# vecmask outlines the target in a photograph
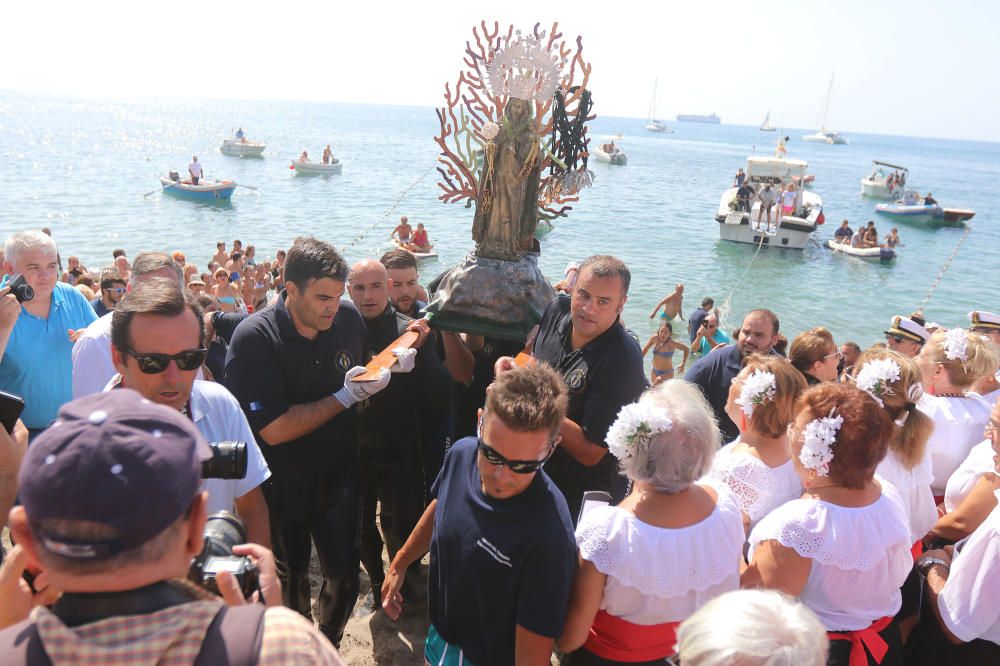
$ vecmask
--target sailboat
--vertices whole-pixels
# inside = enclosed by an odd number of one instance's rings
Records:
[[[816,133],[803,136],[803,140],[813,142],[817,142],[829,144],[847,144],[848,140],[837,132],[826,128],[826,123],[834,79],[834,75],[832,74],[823,106],[821,128]]]
[[[777,129],[771,125],[769,121],[770,117],[770,111],[768,110],[764,120],[760,126],[760,131],[773,132]]]
[[[665,122],[656,119],[656,114],[657,88],[658,80],[654,82],[654,91],[651,101],[649,113],[647,121],[646,130],[659,133],[673,133],[673,130],[667,126]]]

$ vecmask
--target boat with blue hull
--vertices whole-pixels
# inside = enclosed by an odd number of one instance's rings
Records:
[[[925,203],[924,198],[914,191],[906,191],[903,198],[892,203],[884,203],[876,206],[876,213],[895,219],[920,224],[926,224],[937,218],[942,218],[945,210],[936,203]]]
[[[203,180],[197,185],[192,184],[189,180],[181,180],[172,178],[162,177],[160,179],[164,194],[168,194],[182,198],[196,201],[209,202],[226,201],[230,200],[237,185],[234,181],[207,181]]]

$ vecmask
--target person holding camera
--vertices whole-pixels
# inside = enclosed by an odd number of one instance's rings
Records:
[[[59,266],[57,248],[52,238],[40,231],[31,230],[14,233],[6,240],[4,270],[7,275],[0,289],[0,388],[24,398],[25,407],[21,417],[28,429],[32,439],[54,420],[60,406],[72,399],[72,351],[74,342],[84,329],[97,318],[89,303],[81,293],[66,283],[59,282]]]
[[[241,569],[259,571],[257,591],[248,599],[237,591],[234,576],[222,570],[215,579],[228,605],[184,579],[205,545],[207,496],[199,490],[202,462],[211,452],[192,422],[175,410],[150,402],[134,391],[124,389],[90,396],[64,405],[54,426],[37,438],[28,452],[19,476],[23,504],[11,511],[11,531],[18,544],[0,573],[0,626],[0,661],[8,666],[79,663],[145,664],[149,663],[226,664],[342,664],[334,648],[312,625],[280,605],[280,587],[269,551],[257,544],[227,546]],[[20,575],[26,571],[33,575],[34,591]]]
[[[149,400],[169,407],[187,415],[209,442],[244,443],[241,470],[235,471],[221,459],[223,478],[206,478],[203,488],[208,492],[208,512],[234,511],[246,525],[250,541],[270,546],[270,532],[267,506],[260,487],[271,475],[239,404],[226,388],[214,382],[197,381],[195,377],[207,354],[202,313],[189,291],[182,290],[174,279],[152,278],[138,283],[114,311],[111,329],[112,359],[119,374],[111,380],[105,390],[123,387],[136,390]],[[224,447],[224,454],[234,447]]]

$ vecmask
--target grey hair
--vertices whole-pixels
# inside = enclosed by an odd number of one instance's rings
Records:
[[[52,238],[39,230],[27,230],[18,232],[10,236],[5,242],[4,249],[5,260],[13,265],[17,260],[23,251],[36,248],[49,251],[54,256],[58,254],[57,246]]]
[[[745,589],[726,593],[711,600],[684,621],[677,630],[678,652],[683,666],[777,666],[826,666],[829,640],[824,626],[813,612],[802,603],[776,590]]]
[[[646,445],[638,446],[632,455],[620,464],[621,470],[630,480],[651,483],[658,492],[672,493],[680,492],[705,475],[721,442],[720,432],[711,407],[701,392],[693,383],[675,379],[666,381],[647,391],[640,397],[639,403],[666,410],[672,422],[672,429],[654,436]]]

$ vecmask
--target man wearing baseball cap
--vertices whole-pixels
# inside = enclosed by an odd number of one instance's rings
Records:
[[[219,584],[231,608],[183,580],[193,557],[202,551],[206,514],[206,493],[199,492],[201,461],[209,455],[209,448],[192,422],[179,412],[149,401],[127,388],[89,396],[63,406],[54,424],[37,438],[24,459],[19,476],[21,505],[10,512],[11,533],[18,544],[0,575],[0,593],[4,601],[0,620],[9,625],[13,610],[30,606],[30,594],[18,576],[25,567],[42,572],[35,580],[63,593],[49,608],[37,606],[28,617],[0,631],[0,662],[6,664],[139,663],[300,663],[303,654],[315,657],[310,663],[341,663],[334,649],[322,635],[294,612],[280,607],[280,589],[269,550],[253,544],[234,547],[234,553],[251,557],[261,571],[261,591],[269,606],[244,605],[231,575],[219,574]]]
[[[924,344],[931,338],[930,334],[924,326],[924,321],[900,316],[893,317],[890,328],[884,331],[888,348],[914,359],[919,353]]]

